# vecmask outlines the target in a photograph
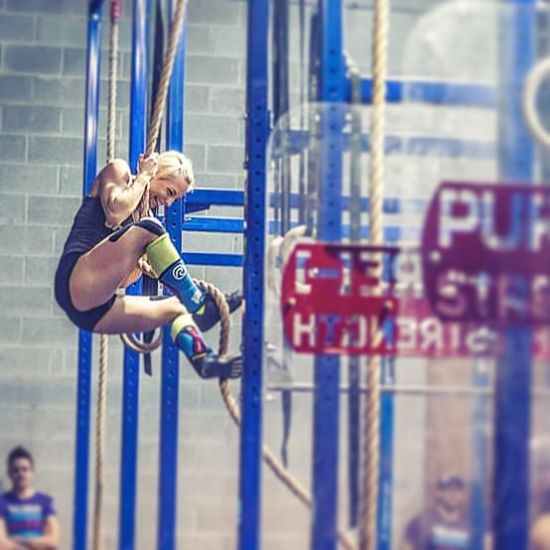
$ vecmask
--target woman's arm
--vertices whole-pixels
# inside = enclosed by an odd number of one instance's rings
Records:
[[[156,172],[158,159],[156,154],[140,163],[140,173],[132,182],[131,173],[127,163],[120,159],[115,159],[105,167],[100,177],[101,179],[99,194],[106,219],[106,225],[113,228],[117,227],[135,211],[151,178]]]

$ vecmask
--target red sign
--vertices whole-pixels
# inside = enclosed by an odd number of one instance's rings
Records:
[[[281,305],[285,335],[290,346],[297,352],[323,354],[366,354],[393,355],[395,351],[395,332],[391,321],[397,313],[397,301],[393,294],[393,262],[398,251],[396,247],[374,247],[362,245],[351,245],[320,243],[302,243],[295,247],[284,268],[282,284]]]
[[[546,325],[550,324],[550,188],[545,186],[500,184],[442,183],[430,203],[425,221],[422,237],[423,280],[426,296],[435,315],[445,321],[487,323],[503,325],[515,324]]]

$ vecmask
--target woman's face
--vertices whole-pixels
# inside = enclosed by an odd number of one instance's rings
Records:
[[[162,178],[153,178],[150,187],[150,204],[151,208],[156,208],[160,206],[171,206],[174,201],[184,196],[188,189],[189,185],[186,177],[180,174],[172,177]]]

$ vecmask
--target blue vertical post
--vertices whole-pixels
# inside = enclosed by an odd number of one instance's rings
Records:
[[[260,543],[261,493],[262,400],[264,337],[263,333],[264,273],[264,258],[266,223],[266,150],[269,131],[268,120],[268,36],[269,0],[250,0],[248,4],[247,43],[247,131],[246,135],[247,155],[247,184],[245,210],[245,251],[243,285],[246,304],[243,326],[243,341],[244,367],[242,383],[242,407],[243,415],[240,445],[240,482],[239,487],[241,510],[239,521],[239,550],[257,550]]]
[[[494,546],[496,550],[515,550],[528,547],[529,517],[529,471],[530,395],[532,371],[532,333],[528,327],[515,326],[505,330],[505,341],[502,357],[497,368],[495,386],[495,424],[494,449],[495,463],[493,491],[494,525]],[[535,58],[535,0],[508,0],[504,3],[507,10],[502,19],[500,37],[502,44],[500,60],[501,65],[499,149],[501,177],[505,180],[517,182],[531,182],[533,175],[534,149],[532,139],[522,117],[521,100],[524,79]]]
[[[139,357],[137,353],[125,347],[124,354],[122,420],[122,436],[120,480],[119,527],[119,550],[133,550],[135,543],[135,518],[137,487],[138,427],[139,385]],[[134,13],[132,39],[131,93],[130,112],[130,166],[134,170],[137,165],[139,154],[145,150],[145,133],[147,114],[147,85],[148,59],[147,28],[148,0],[133,0]],[[130,294],[139,294],[141,283],[133,285],[126,291]]]
[[[74,504],[73,527],[73,550],[87,550],[87,530],[90,440],[91,378],[92,334],[88,331],[80,330],[78,344],[79,351],[78,358],[77,403],[75,461]],[[90,189],[96,174],[97,160],[99,101],[101,32],[101,17],[103,0],[96,0],[89,3],[88,21],[85,122],[83,194],[86,195]]]
[[[380,415],[381,419],[380,430],[380,465],[377,524],[378,542],[378,550],[391,550],[392,534],[393,470],[394,415],[395,405],[395,397],[393,392],[384,392],[380,397]],[[391,358],[382,358],[381,384],[389,386],[395,384],[395,360]]]
[[[341,0],[319,0],[321,19],[321,59],[319,79],[319,100],[327,103],[320,117],[322,132],[320,165],[318,239],[328,242],[340,242],[342,235],[341,203],[342,199],[342,133],[344,121],[344,113],[341,104],[344,100],[344,68],[343,49],[342,4]],[[314,503],[312,526],[311,548],[317,550],[335,550],[337,543],[337,523],[339,435],[339,398],[340,364],[339,357],[332,355],[316,356],[314,378],[314,414],[312,491]]]
[[[483,548],[487,525],[487,517],[485,501],[485,484],[488,478],[488,451],[487,428],[490,416],[489,404],[491,400],[485,395],[478,395],[474,400],[472,419],[473,423],[472,430],[472,451],[471,464],[472,474],[470,495],[471,548]],[[485,359],[475,359],[473,365],[472,384],[475,389],[486,390],[490,387],[490,381],[487,365]]]
[[[158,538],[157,543],[159,550],[174,550],[176,546],[178,468],[178,424],[179,402],[179,353],[170,336],[170,326],[166,325],[163,330],[160,433],[159,464]],[[184,142],[184,125],[183,121],[184,101],[185,49],[185,26],[178,46],[171,79],[166,116],[167,136],[167,149],[183,151]],[[182,251],[182,232],[183,210],[182,200],[178,200],[166,210],[166,226],[172,241],[178,250]],[[173,16],[174,2],[171,0],[169,6],[170,12]]]

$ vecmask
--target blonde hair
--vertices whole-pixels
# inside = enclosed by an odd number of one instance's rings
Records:
[[[172,150],[161,153],[158,160],[158,169],[156,177],[161,178],[171,178],[179,175],[183,175],[187,181],[189,186],[189,190],[193,188],[194,184],[194,171],[191,161],[181,152]]]

